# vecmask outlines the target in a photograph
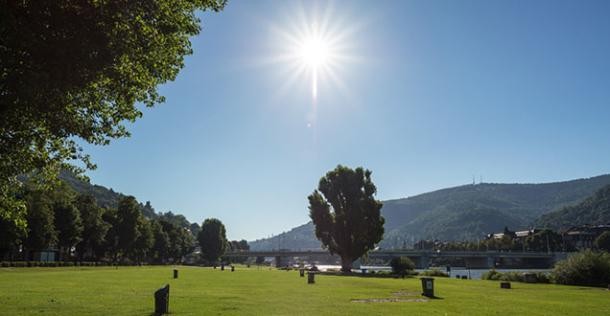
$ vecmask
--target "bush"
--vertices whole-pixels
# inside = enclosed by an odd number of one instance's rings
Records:
[[[610,231],[606,231],[600,235],[595,239],[594,244],[596,248],[603,251],[610,252]]]
[[[536,278],[538,283],[550,283],[551,281],[548,274],[543,272],[536,272]]]
[[[413,270],[415,269],[415,265],[412,260],[407,257],[395,257],[390,260],[390,265],[394,274],[405,275],[409,270]]]
[[[494,269],[492,269],[482,274],[481,279],[486,280],[500,280],[500,275],[501,277],[502,273],[497,271]]]
[[[429,269],[431,270],[426,270],[419,273],[419,275],[423,276],[440,277],[449,277],[449,274],[438,269]]]
[[[504,272],[504,273],[497,271],[494,269],[491,270],[482,274],[481,278],[485,280],[505,281],[522,282],[524,281],[523,274],[519,272]]]
[[[522,282],[526,281],[525,280],[524,275],[522,272],[505,272],[500,274],[500,280],[503,281]]]
[[[558,284],[593,286],[608,286],[610,283],[610,254],[602,252],[594,252],[590,250],[586,250],[572,255],[565,260],[558,262],[551,273],[551,277],[554,282]]]
[[[509,281],[512,282],[525,282],[524,272],[500,272],[493,269],[489,271],[482,274],[481,278],[484,280]],[[535,272],[535,283],[550,283],[549,277],[543,272]]]

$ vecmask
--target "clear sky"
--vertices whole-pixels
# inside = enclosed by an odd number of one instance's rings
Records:
[[[546,182],[593,176],[610,172],[610,1],[318,1],[230,1],[222,13],[202,13],[203,32],[192,39],[194,54],[186,58],[185,67],[175,81],[159,87],[168,102],[144,111],[144,117],[129,127],[133,137],[116,141],[105,147],[85,147],[99,167],[88,174],[93,182],[150,202],[158,210],[184,214],[192,222],[215,216],[225,222],[229,239],[255,239],[276,234],[308,221],[307,197],[317,185],[319,178],[338,164],[371,168],[380,199],[394,199],[472,182],[473,175],[484,182]],[[334,57],[318,75],[317,98],[312,97],[312,70],[305,67],[304,74],[295,72],[299,61],[287,55],[295,46],[291,39],[298,41],[312,28],[321,30]]]

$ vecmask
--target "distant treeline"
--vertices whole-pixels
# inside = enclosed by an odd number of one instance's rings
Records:
[[[171,213],[155,213],[149,203],[142,205],[132,196],[120,195],[115,207],[101,206],[91,194],[76,193],[65,181],[51,189],[44,189],[31,184],[26,184],[18,191],[17,198],[24,201],[26,205],[26,229],[17,223],[0,219],[0,261],[42,261],[50,259],[49,254],[56,260],[82,262],[104,262],[130,264],[151,263],[156,264],[179,263],[197,247],[197,236],[202,228],[196,223],[190,223],[184,216]],[[227,249],[247,249],[247,241],[227,241]]]
[[[538,230],[525,237],[518,237],[512,232],[505,228],[504,234],[500,237],[496,237],[490,236],[489,238],[476,241],[452,241],[422,240],[414,244],[414,248],[424,250],[459,251],[527,251],[540,252],[575,251],[576,249],[574,245],[568,241],[559,233],[548,229]]]
[[[155,263],[180,262],[183,257],[194,249],[195,241],[191,225],[183,216],[177,216],[171,213],[160,214],[153,219],[148,219],[143,215],[141,207],[133,196],[124,196],[119,200],[116,208],[100,207],[93,196],[86,194],[77,194],[64,182],[50,190],[41,189],[26,183],[17,196],[26,202],[26,230],[20,229],[16,226],[11,227],[11,222],[0,223],[2,233],[0,237],[0,258],[7,260],[37,261],[43,259],[49,259],[48,253],[57,254],[56,260],[69,261],[100,261],[123,262],[128,261],[138,263],[146,262]]]

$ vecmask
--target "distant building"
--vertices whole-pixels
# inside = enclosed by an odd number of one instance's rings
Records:
[[[532,229],[520,231],[509,231],[506,227],[504,231],[505,232],[488,234],[486,239],[501,239],[505,236],[509,236],[513,239],[524,239],[540,231],[539,229]]]
[[[594,247],[593,243],[598,236],[607,231],[610,231],[610,224],[604,224],[600,225],[589,225],[575,226],[568,229],[563,233],[566,242],[572,244],[575,248],[580,249],[588,249]]]

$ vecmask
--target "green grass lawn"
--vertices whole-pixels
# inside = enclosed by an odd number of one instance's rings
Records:
[[[153,291],[166,283],[170,283],[170,313],[176,315],[430,315],[610,315],[610,291],[596,288],[534,284],[512,283],[513,290],[499,289],[499,282],[435,278],[435,293],[440,299],[422,301],[420,279],[392,279],[326,276],[316,276],[316,284],[308,285],[305,278],[299,277],[298,271],[283,271],[240,267],[234,272],[192,267],[179,267],[180,279],[172,280],[172,267],[112,268],[76,268],[0,268],[0,315],[150,315],[153,310]]]

